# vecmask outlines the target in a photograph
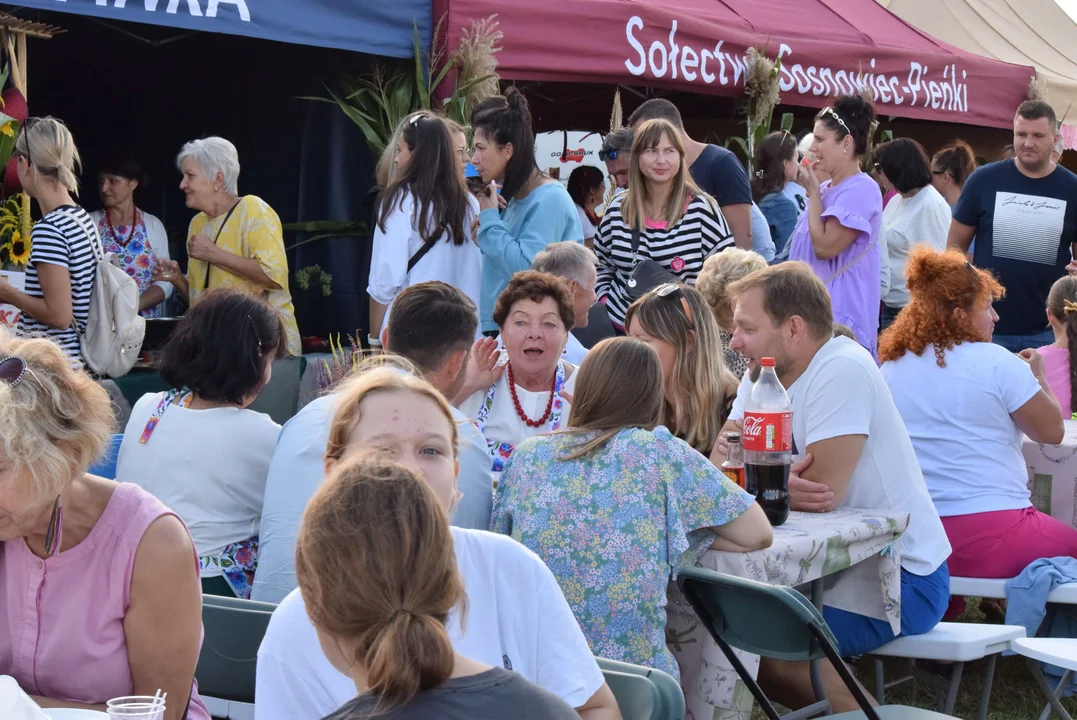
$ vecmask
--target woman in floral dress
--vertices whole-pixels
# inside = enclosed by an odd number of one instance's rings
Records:
[[[707,548],[743,553],[770,546],[773,529],[752,497],[729,480],[703,456],[658,424],[663,402],[662,371],[656,351],[632,337],[604,340],[589,353],[579,371],[579,381],[567,432],[536,436],[520,443],[506,465],[495,494],[491,530],[513,537],[540,556],[556,577],[593,651],[597,656],[653,667],[679,677],[678,666],[665,644],[666,588],[674,567],[694,563]],[[624,378],[632,378],[631,390],[626,392]]]
[[[155,282],[152,278],[153,269],[158,260],[169,261],[168,239],[164,226],[158,218],[139,209],[134,202],[134,191],[145,181],[139,164],[130,160],[115,160],[104,163],[99,175],[99,193],[104,208],[91,214],[97,226],[104,252],[114,254],[125,271],[138,282],[140,291],[140,310],[143,317],[153,318],[163,316],[163,302],[172,295],[173,287],[171,283],[161,280]]]

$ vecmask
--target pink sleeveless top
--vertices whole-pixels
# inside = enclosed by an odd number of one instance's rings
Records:
[[[0,655],[0,674],[12,675],[27,693],[78,703],[102,704],[113,698],[134,693],[123,623],[130,601],[130,587],[136,551],[145,531],[158,517],[174,514],[156,498],[134,484],[124,483],[117,486],[99,520],[81,543],[47,560],[36,557],[22,539],[0,545]],[[209,720],[209,714],[193,687],[188,720]],[[192,553],[192,572],[198,573],[198,560]]]

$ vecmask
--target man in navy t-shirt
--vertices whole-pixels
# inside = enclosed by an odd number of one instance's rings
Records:
[[[1072,262],[1077,236],[1077,175],[1052,162],[1052,152],[1058,136],[1056,116],[1050,105],[1037,101],[1026,101],[1018,108],[1014,125],[1015,157],[984,166],[969,176],[954,211],[947,245],[966,252],[975,235],[974,265],[992,270],[1006,289],[1006,297],[994,306],[999,318],[995,327],[994,342],[1014,352],[1051,344],[1055,336],[1047,327],[1045,311],[1047,297],[1052,284],[1066,273]]]
[[[629,126],[634,129],[644,122],[653,119],[664,119],[672,123],[679,131],[686,152],[685,161],[690,165],[689,170],[694,181],[700,188],[715,199],[731,230],[737,247],[749,250],[753,249],[752,220],[751,214],[753,201],[748,177],[744,167],[733,153],[724,148],[695,141],[686,134],[680,112],[673,103],[665,99],[655,98],[643,102],[629,117]]]

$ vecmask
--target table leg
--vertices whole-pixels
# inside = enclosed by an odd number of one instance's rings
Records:
[[[1026,662],[1035,680],[1048,702],[1050,709],[1054,710],[1062,720],[1073,720],[1072,716],[1067,712],[1060,702],[1059,698],[1056,694],[1055,690],[1050,687],[1039,666],[1038,662],[1026,657]],[[1067,670],[1064,674],[1058,689],[1061,692],[1070,678],[1071,673]]]
[[[821,702],[826,703],[823,715],[830,715],[831,711],[826,697],[825,688],[822,678],[821,660],[813,660],[810,664],[810,674],[812,687],[816,697]],[[824,586],[823,580],[821,578],[812,581],[810,585],[810,600],[821,615],[823,606]]]

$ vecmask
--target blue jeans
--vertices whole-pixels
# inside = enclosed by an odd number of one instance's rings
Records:
[[[883,304],[881,308],[879,333],[881,333],[891,326],[903,308],[894,308]]]
[[[941,621],[948,607],[950,596],[950,575],[945,561],[935,572],[927,576],[920,576],[901,569],[901,632],[896,637],[889,622],[827,606],[823,608],[823,616],[838,642],[838,649],[841,656],[846,658],[862,655],[877,649],[898,637],[922,634],[930,631]]]
[[[1055,340],[1054,332],[1049,329],[1041,333],[1030,335],[1006,335],[994,334],[992,341],[993,343],[1003,347],[1014,353],[1018,353],[1026,349],[1034,349],[1053,344]]]

